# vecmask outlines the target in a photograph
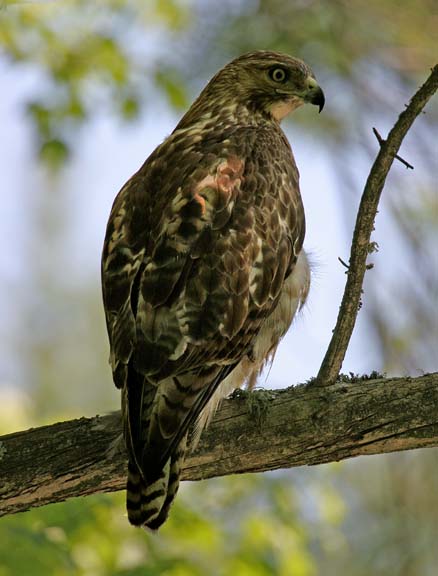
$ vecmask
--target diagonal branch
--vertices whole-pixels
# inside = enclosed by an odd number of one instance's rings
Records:
[[[305,465],[312,465],[340,460],[360,455],[374,454],[425,447],[438,446],[438,373],[412,378],[344,379],[329,388],[309,384],[276,391],[258,391],[251,393],[251,402],[246,401],[247,393],[240,393],[225,401],[207,431],[203,433],[197,449],[188,456],[184,465],[183,480],[195,480],[237,473],[256,472]],[[121,432],[120,412],[109,415],[73,420],[0,437],[0,516],[75,497],[124,489],[126,474],[126,456],[124,450],[113,449]],[[260,414],[265,415],[261,427]]]
[[[333,335],[319,371],[317,378],[319,385],[330,385],[335,382],[340,371],[356,320],[357,315],[360,305],[363,281],[367,266],[366,262],[368,254],[373,250],[370,240],[379,201],[385,182],[388,173],[406,134],[417,117],[438,88],[438,64],[432,70],[430,76],[413,97],[407,107],[400,115],[396,123],[390,132],[387,139],[379,141],[381,147],[368,177],[361,200],[353,236],[345,289]]]

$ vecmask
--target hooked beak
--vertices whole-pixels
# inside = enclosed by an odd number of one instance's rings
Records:
[[[312,104],[319,106],[319,113],[323,110],[325,102],[325,97],[323,92],[321,88],[318,86],[310,96],[309,101]]]
[[[308,89],[306,94],[304,98],[305,101],[315,105],[319,106],[319,112],[321,112],[324,106],[325,102],[325,98],[324,94],[322,90],[316,81],[313,77],[308,77],[307,81],[307,85]]]

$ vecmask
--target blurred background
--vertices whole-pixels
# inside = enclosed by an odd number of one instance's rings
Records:
[[[306,242],[314,267],[310,302],[281,345],[271,371],[258,383],[265,387],[285,387],[315,376],[331,336],[345,281],[345,271],[336,258],[348,259],[352,231],[362,187],[379,147],[371,130],[374,125],[384,137],[436,60],[437,0],[326,0],[221,0],[184,0],[20,1],[0,0],[0,171],[1,175],[0,278],[0,433],[117,409],[120,402],[107,364],[108,346],[100,295],[100,253],[111,204],[119,188],[172,129],[207,80],[229,60],[251,49],[274,49],[300,57],[312,67],[326,95],[326,107],[320,116],[310,107],[299,109],[284,125],[299,167],[308,227]],[[170,518],[158,535],[146,534],[127,525],[123,493],[79,499],[0,519],[0,576],[214,575],[259,576],[367,575],[428,576],[438,572],[438,450],[429,450],[362,458],[337,464],[183,484]],[[400,154],[416,167],[412,172],[396,161],[387,180],[373,237],[380,250],[369,258],[376,265],[366,276],[362,310],[342,371],[360,373],[378,370],[391,375],[416,375],[438,370],[438,235],[437,152],[438,110],[436,97],[408,134]]]

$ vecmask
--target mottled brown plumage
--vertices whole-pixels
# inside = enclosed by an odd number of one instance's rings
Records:
[[[165,520],[177,489],[190,425],[204,426],[221,397],[246,382],[253,386],[257,375],[278,344],[307,295],[309,284],[309,267],[302,247],[305,233],[304,213],[299,191],[298,174],[290,146],[278,123],[285,115],[306,101],[323,107],[324,97],[310,69],[301,61],[282,54],[262,51],[240,56],[216,74],[168,138],[151,155],[117,195],[109,218],[102,259],[103,294],[111,351],[110,359],[116,386],[121,389],[125,439],[129,458],[127,497],[128,516],[131,523],[157,529]]]

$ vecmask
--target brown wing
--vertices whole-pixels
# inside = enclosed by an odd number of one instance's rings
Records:
[[[293,267],[304,237],[304,216],[298,189],[298,176],[289,146],[281,131],[271,126],[264,131],[245,128],[222,131],[219,139],[213,133],[201,134],[188,130],[176,131],[146,162],[121,191],[114,204],[107,230],[102,265],[103,290],[111,350],[111,360],[116,386],[125,387],[134,400],[129,402],[128,415],[132,454],[142,470],[154,468],[158,471],[210,397],[226,372],[251,350],[251,343],[263,320],[274,309],[285,278]],[[128,366],[143,378],[142,385],[128,378]]]

